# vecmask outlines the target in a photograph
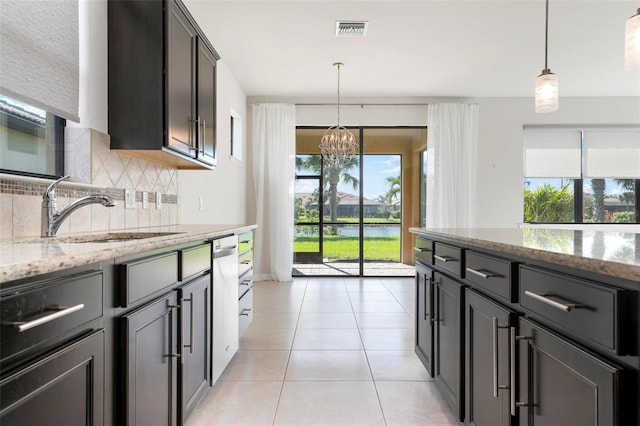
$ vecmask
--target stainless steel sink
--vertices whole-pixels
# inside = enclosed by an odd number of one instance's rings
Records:
[[[116,232],[114,233],[95,234],[57,238],[54,240],[62,243],[103,243],[122,242],[166,236],[178,234],[182,232]]]

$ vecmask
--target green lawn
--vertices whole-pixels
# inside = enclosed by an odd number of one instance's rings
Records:
[[[400,262],[400,236],[394,237],[364,237],[364,260],[391,261]],[[324,244],[323,257],[331,259],[348,260],[359,258],[359,237],[324,236]],[[318,252],[318,237],[296,237],[294,241],[294,252]]]

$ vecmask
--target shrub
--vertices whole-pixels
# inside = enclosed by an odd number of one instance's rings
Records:
[[[528,223],[545,222],[573,222],[573,195],[569,190],[569,184],[558,189],[549,184],[544,184],[532,191],[527,188],[524,189],[524,221]]]
[[[617,212],[612,214],[612,222],[615,223],[635,223],[635,212],[631,211],[626,211],[622,212]]]

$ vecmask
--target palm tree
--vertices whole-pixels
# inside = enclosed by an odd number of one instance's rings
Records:
[[[605,221],[605,215],[604,202],[606,186],[604,179],[592,179],[591,182],[592,188],[594,192],[594,198],[595,202],[593,216],[593,220],[597,223],[601,223]]]
[[[626,209],[628,212],[631,203],[635,200],[635,193],[630,191],[626,191],[618,196],[618,199],[626,205]]]
[[[354,190],[358,188],[359,182],[358,178],[350,174],[351,169],[359,165],[359,159],[358,155],[345,157],[337,161],[324,163],[320,155],[311,155],[304,158],[296,157],[296,168],[299,170],[303,168],[309,169],[317,174],[324,173],[324,184],[328,186],[328,191],[326,187],[324,193],[328,192],[329,209],[331,222],[337,222],[337,218],[339,200],[337,186],[341,179],[346,184],[351,184]],[[337,226],[333,225],[331,229],[332,234],[337,234]]]
[[[393,200],[398,198],[401,192],[401,179],[399,175],[394,177],[390,176],[385,179],[386,183],[389,184],[389,189],[385,195],[385,199],[388,204],[392,204]]]

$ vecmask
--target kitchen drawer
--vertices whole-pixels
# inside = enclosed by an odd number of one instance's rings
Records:
[[[238,235],[238,253],[241,255],[248,251],[253,250],[253,231],[242,233]]]
[[[34,346],[54,339],[91,321],[103,316],[103,272],[95,271],[27,285],[9,290],[0,296],[1,337],[0,354],[3,363],[10,358],[20,354]]]
[[[585,339],[603,349],[619,354],[626,354],[627,348],[621,338],[629,333],[638,333],[633,330],[623,330],[624,326],[633,327],[632,318],[624,319],[628,295],[625,290],[604,286],[598,283],[527,266],[520,266],[520,304],[531,311],[541,322],[550,323],[557,329],[572,333],[579,338]]]
[[[238,298],[241,298],[248,290],[252,288],[253,284],[253,270],[249,270],[241,276],[239,277],[238,284]]]
[[[443,243],[437,242],[434,245],[434,264],[439,267],[458,277],[462,277],[463,251],[461,248],[455,247]]]
[[[195,247],[179,250],[180,260],[180,281],[184,281],[188,277],[203,273],[211,269],[211,243],[207,243]]]
[[[172,252],[119,265],[121,276],[121,295],[120,300],[121,306],[126,307],[156,292],[174,284],[178,281],[178,252]]]
[[[434,243],[433,241],[422,237],[416,237],[414,251],[416,260],[419,260],[429,265],[433,265]]]
[[[247,252],[243,255],[239,256],[238,263],[239,261],[238,268],[238,272],[239,276],[241,276],[251,270],[252,270],[253,266],[253,253],[254,252],[251,251]]]
[[[242,297],[239,301],[239,326],[238,328],[239,334],[238,338],[242,336],[244,332],[253,320],[253,290],[251,287]]]
[[[492,293],[508,302],[517,302],[517,282],[516,277],[517,273],[516,264],[513,262],[472,251],[467,250],[464,257],[465,273],[465,278],[475,287],[479,287]]]

